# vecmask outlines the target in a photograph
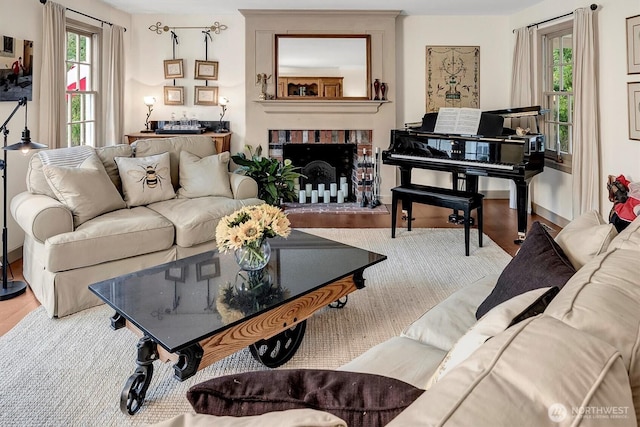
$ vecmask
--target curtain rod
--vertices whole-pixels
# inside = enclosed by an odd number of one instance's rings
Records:
[[[574,14],[573,10],[572,12],[567,13],[562,15],[551,18],[538,22],[530,24],[526,26],[527,29],[549,22],[565,17],[570,16]],[[597,10],[598,6],[596,3],[590,5],[590,9],[593,11]],[[514,28],[513,32],[517,31]]]
[[[110,22],[97,18],[79,11],[75,10],[71,8],[65,7],[66,10],[70,11],[89,18],[100,22],[103,24],[107,24],[111,26],[115,25],[114,24]],[[47,0],[39,0],[42,5],[46,4]],[[125,27],[123,27],[125,32],[127,31]]]

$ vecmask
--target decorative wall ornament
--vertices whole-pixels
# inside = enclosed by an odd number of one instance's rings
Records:
[[[265,73],[258,73],[257,76],[256,81],[256,85],[260,85],[261,86],[261,90],[260,94],[258,98],[261,100],[266,100],[268,97],[267,93],[267,89],[268,81],[271,79],[272,75],[268,75]]]
[[[164,105],[184,105],[184,87],[180,86],[164,86]]]
[[[202,80],[218,80],[218,61],[211,61],[195,60],[195,74],[194,78]]]
[[[628,74],[640,74],[640,14],[626,19],[627,31],[627,47],[628,51],[627,55],[628,65]]]
[[[437,112],[440,107],[462,107],[479,108],[480,66],[480,46],[426,46],[426,112]]]
[[[640,82],[628,82],[628,95],[629,127],[629,139],[640,140]]]
[[[225,25],[221,24],[217,21],[214,22],[214,24],[208,27],[202,26],[173,26],[163,25],[159,20],[157,23],[152,25],[147,28],[157,34],[161,34],[164,32],[168,32],[175,29],[188,29],[209,30],[216,34],[220,34],[220,32],[229,28]]]
[[[218,87],[214,86],[195,86],[194,91],[194,105],[202,105],[213,106],[218,105]]]
[[[183,78],[184,76],[183,59],[173,59],[169,60],[164,60],[164,75],[165,79],[170,79]]]

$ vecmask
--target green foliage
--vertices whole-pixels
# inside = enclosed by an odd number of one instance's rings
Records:
[[[231,157],[236,164],[240,166],[238,171],[254,179],[258,185],[258,197],[267,203],[274,206],[280,206],[281,202],[292,201],[297,200],[297,195],[294,187],[297,179],[303,175],[296,171],[301,168],[294,167],[292,163],[289,159],[285,159],[282,163],[276,159],[262,157],[262,147],[258,146],[254,151],[252,145],[246,145],[245,147],[249,154],[249,158],[243,153],[239,153]]]

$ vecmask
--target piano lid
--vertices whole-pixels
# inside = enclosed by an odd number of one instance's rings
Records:
[[[494,114],[499,115],[505,118],[515,118],[533,116],[537,116],[546,114],[550,110],[546,109],[542,110],[540,106],[531,106],[527,107],[510,108],[498,110],[486,111],[486,113]]]

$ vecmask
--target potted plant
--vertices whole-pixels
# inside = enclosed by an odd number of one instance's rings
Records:
[[[282,162],[272,158],[262,157],[262,147],[258,146],[254,151],[252,145],[246,145],[245,147],[249,154],[249,158],[242,152],[230,157],[239,167],[238,172],[250,177],[256,181],[258,186],[258,197],[267,203],[274,206],[280,206],[282,202],[297,200],[297,195],[295,191],[295,184],[297,179],[303,175],[297,172],[300,168],[294,167],[290,160],[286,159]]]

